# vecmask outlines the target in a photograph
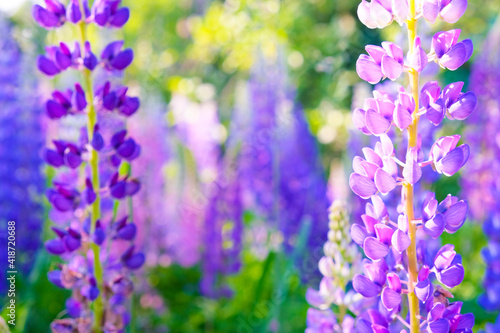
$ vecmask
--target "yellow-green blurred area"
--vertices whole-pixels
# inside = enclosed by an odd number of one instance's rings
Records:
[[[366,44],[379,44],[385,40],[396,40],[406,46],[406,32],[395,21],[387,30],[371,30],[362,25],[355,15],[359,0],[236,0],[219,1],[198,0],[122,0],[123,4],[130,8],[131,18],[122,31],[103,34],[95,28],[89,33],[99,50],[113,37],[124,38],[126,46],[134,49],[134,62],[126,72],[125,81],[142,100],[158,99],[167,106],[173,95],[179,93],[198,103],[214,99],[218,108],[218,116],[227,134],[235,105],[239,83],[248,79],[256,63],[263,59],[268,63],[275,63],[286,68],[288,83],[296,94],[296,103],[303,107],[310,129],[319,143],[322,163],[328,174],[332,163],[349,165],[345,158],[351,125],[351,107],[358,91],[369,91],[370,85],[362,82],[355,72],[355,62]],[[242,271],[228,280],[237,292],[233,298],[211,299],[202,297],[198,291],[200,267],[185,268],[178,266],[158,267],[147,273],[148,284],[157,291],[154,297],[135,296],[135,321],[127,332],[161,333],[166,332],[270,332],[277,328],[277,332],[304,332],[307,304],[304,297],[307,286],[296,276],[277,282],[267,272],[280,263],[272,255],[263,262],[244,252]],[[466,275],[464,283],[453,292],[456,298],[465,301],[464,312],[473,311],[479,328],[496,316],[486,313],[477,305],[477,297],[482,291],[481,283],[484,269],[479,250],[487,243],[479,224],[468,223],[456,235],[447,235],[445,241],[456,244],[463,256]],[[455,28],[462,29],[461,38],[473,39],[475,49],[471,61],[455,72],[438,74],[441,82],[467,81],[474,56],[481,51],[484,39],[500,12],[500,1],[470,0],[467,12],[455,25],[421,23],[420,32],[429,40],[435,32]],[[36,297],[19,309],[19,321],[27,332],[46,333],[51,320],[59,314],[69,293],[50,285],[42,274],[51,261],[47,255],[38,259],[41,275],[32,278],[30,290]],[[32,1],[1,0],[0,9],[15,23],[15,33],[25,50],[35,55],[41,53],[46,45],[62,40],[71,41],[78,34],[69,27],[57,32],[45,32],[34,24],[31,15]],[[433,185],[439,193],[458,193],[457,176]],[[167,310],[158,314],[151,305],[160,296]],[[23,332],[22,328],[14,328],[12,332]],[[281,295],[275,296],[278,283]],[[424,47],[428,49],[431,43],[424,42]],[[227,135],[221,135],[221,141],[226,140]]]

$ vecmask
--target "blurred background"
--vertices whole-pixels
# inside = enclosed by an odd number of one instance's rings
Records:
[[[140,1],[122,0],[132,13],[122,33],[90,31],[90,40],[101,47],[112,38],[123,38],[136,56],[124,79],[135,96],[141,97],[141,107],[130,130],[144,150],[133,166],[134,174],[141,180],[143,190],[134,199],[134,221],[139,227],[138,245],[146,254],[146,265],[135,277],[136,290],[131,306],[133,317],[129,332],[299,332],[305,329],[307,287],[317,287],[320,277],[316,269],[328,231],[328,207],[335,198],[349,201],[353,220],[363,203],[352,197],[346,180],[351,170],[351,160],[366,140],[351,124],[351,110],[371,94],[371,86],[358,79],[354,65],[365,44],[379,44],[384,40],[395,40],[406,46],[406,36],[396,23],[383,31],[366,29],[356,18],[357,1],[323,0],[158,0]],[[43,250],[43,242],[51,237],[49,229],[57,220],[43,194],[55,172],[41,162],[40,152],[45,143],[78,125],[67,122],[57,125],[46,117],[42,106],[54,87],[62,88],[71,77],[61,76],[51,81],[39,75],[34,61],[47,45],[60,40],[73,41],[77,33],[68,28],[49,33],[33,23],[30,1],[6,0],[0,1],[0,183],[1,212],[14,209],[18,214],[19,261],[24,267],[18,278],[18,322],[12,332],[49,332],[50,321],[64,315],[65,300],[70,294],[47,281],[47,272],[60,260]],[[477,329],[496,319],[497,313],[484,311],[478,304],[478,296],[483,293],[484,264],[480,252],[488,242],[481,225],[485,217],[476,211],[457,234],[443,236],[443,241],[455,244],[464,258],[466,280],[453,291],[455,298],[464,301],[464,311],[475,313]],[[488,59],[499,69],[498,46],[500,1],[470,0],[468,10],[455,26],[462,29],[461,38],[472,38],[475,48],[472,60],[455,72],[431,72],[444,84],[460,80],[468,83],[477,59]],[[462,174],[427,184],[441,200],[449,193],[462,196],[467,169]],[[432,34],[452,27],[442,23],[431,26],[423,22],[419,28],[425,50],[430,48]],[[464,132],[463,124],[447,123],[443,132]],[[470,198],[480,213],[481,192]],[[13,81],[18,88],[10,90]]]

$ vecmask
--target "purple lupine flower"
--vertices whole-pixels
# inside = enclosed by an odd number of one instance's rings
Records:
[[[426,115],[430,122],[437,126],[441,123],[445,115],[450,119],[464,120],[475,110],[477,103],[477,98],[473,92],[463,93],[461,92],[464,82],[457,82],[447,85],[441,92],[441,89],[436,81],[430,81],[424,85],[420,93],[420,97],[422,102],[422,106],[426,111]]]
[[[382,93],[375,90],[373,93],[374,98],[367,98],[363,104],[363,108],[356,108],[353,113],[353,121],[356,127],[362,131],[363,133],[368,135],[373,134],[379,136],[387,132],[390,128],[393,120],[395,107],[394,102],[390,100],[387,94]]]
[[[326,180],[320,160],[316,141],[310,131],[302,109],[296,107],[287,118],[281,115],[278,125],[279,136],[277,141],[279,152],[279,193],[280,213],[277,218],[279,229],[285,237],[284,241],[285,249],[289,251],[295,247],[295,235],[299,234],[301,225],[309,218],[311,222],[311,235],[322,235],[327,229],[326,219],[323,212],[328,208]],[[321,239],[314,237],[310,237],[307,243],[309,248],[317,248],[323,243]]]
[[[111,95],[105,82],[94,85],[92,71],[116,72],[124,69],[133,61],[133,53],[131,49],[122,50],[124,41],[112,42],[103,50],[99,61],[92,50],[90,42],[82,39],[86,36],[85,30],[81,40],[71,49],[65,44],[47,47],[45,56],[38,56],[37,65],[41,72],[50,77],[70,69],[82,72],[88,91],[83,91],[81,83],[76,83],[73,90],[62,91],[56,90],[46,105],[47,115],[53,120],[78,115],[87,115],[89,128],[83,128],[72,138],[78,138],[76,142],[59,139],[52,140],[53,147],[44,150],[43,157],[49,165],[58,170],[52,187],[45,192],[48,200],[61,217],[60,226],[51,228],[56,236],[44,243],[48,252],[62,257],[65,261],[48,275],[49,280],[59,287],[72,290],[72,297],[66,302],[69,318],[55,320],[50,327],[54,333],[70,331],[90,332],[92,326],[99,331],[123,331],[131,319],[125,302],[134,289],[129,276],[145,264],[145,255],[135,243],[137,227],[134,221],[128,221],[127,216],[130,212],[111,212],[111,206],[119,207],[121,198],[135,196],[140,189],[140,182],[130,174],[130,164],[139,157],[141,148],[125,129],[125,120],[118,117],[127,118],[136,112],[139,106],[139,98],[127,96],[127,87],[115,87]],[[128,20],[129,12],[128,8],[118,8],[120,1],[95,1],[92,13],[85,0],[71,0],[66,9],[56,0],[46,0],[47,9],[37,5],[33,9],[35,20],[44,28],[60,27],[64,22],[79,25],[84,31],[88,24],[95,23],[99,26],[120,27]],[[67,171],[79,168],[82,172],[66,176]],[[98,89],[104,85],[104,94]],[[109,112],[118,109],[117,113]]]
[[[353,161],[353,167],[354,173],[352,173],[349,179],[349,183],[353,191],[362,198],[367,199],[379,192],[386,194],[390,192],[396,187],[397,169],[396,163],[393,159],[394,153],[394,148],[391,139],[386,135],[382,135],[376,145],[374,150],[367,147],[363,149],[364,158],[356,156]]]
[[[66,19],[66,10],[63,4],[56,0],[45,0],[46,8],[36,4],[33,8],[33,16],[35,20],[41,26],[48,29],[52,28],[56,28],[61,26],[65,23]]]
[[[57,0],[45,0],[45,7],[38,5],[33,6],[33,17],[38,24],[46,29],[57,28],[63,25],[67,21],[71,23],[76,24],[82,20],[81,3],[83,4],[84,15],[86,23],[94,23],[101,27],[120,28],[128,21],[130,14],[129,9],[125,7],[119,8],[121,1],[111,0],[98,0],[93,3],[92,9],[89,9],[87,0],[71,0],[66,8],[62,3]]]
[[[62,117],[71,113],[75,113],[83,111],[87,107],[87,102],[85,97],[85,93],[79,83],[75,83],[75,91],[69,90],[65,93],[58,91],[54,91],[52,95],[54,97],[46,102],[46,111],[48,116],[53,119],[57,119]]]
[[[101,27],[106,27],[121,28],[128,20],[130,15],[129,10],[127,7],[118,8],[122,0],[117,1],[109,0],[98,0],[93,3],[91,11],[91,18],[95,23]]]
[[[377,83],[382,79],[386,77],[392,80],[396,80],[402,74],[404,66],[404,55],[402,49],[394,43],[384,42],[381,47],[373,45],[367,45],[365,48],[368,54],[369,55],[361,55],[357,61],[356,66],[356,71],[361,78],[366,81],[373,84]]]
[[[409,61],[409,66],[418,72],[422,72],[424,70],[428,63],[428,59],[427,55],[421,46],[421,42],[420,37],[416,37],[414,42],[413,51],[408,53],[407,57]]]
[[[310,133],[302,110],[293,104],[293,95],[284,82],[283,71],[278,65],[266,66],[259,64],[250,78],[249,85],[250,110],[240,107],[235,116],[235,132],[240,134],[236,139],[241,143],[241,152],[238,158],[238,168],[242,173],[242,190],[245,207],[254,209],[260,218],[266,219],[271,232],[278,230],[283,234],[285,250],[289,251],[295,247],[296,237],[304,221],[310,220],[312,235],[326,233],[326,221],[323,213],[328,206],[326,183],[314,137]],[[322,240],[310,237],[307,242],[309,247],[314,248],[321,246]]]
[[[76,41],[72,51],[65,43],[61,42],[58,46],[50,46],[46,48],[46,55],[39,55],[37,59],[37,68],[43,73],[49,76],[54,76],[70,68],[81,70],[85,68],[91,70],[93,70],[97,64],[97,59],[90,49],[90,43],[86,42],[84,48],[84,54],[82,58],[81,47]]]
[[[308,310],[306,331],[311,333],[324,331],[333,332],[352,332],[354,328],[354,320],[349,314],[342,317],[332,311],[330,306],[333,304],[357,314],[362,307],[359,302],[362,298],[353,289],[347,290],[347,284],[357,272],[361,272],[361,256],[349,235],[349,215],[345,204],[339,201],[335,201],[330,208],[329,220],[330,230],[328,234],[329,239],[324,246],[325,256],[319,260],[319,269],[323,276],[318,290],[308,289],[305,297],[312,307]]]
[[[327,332],[334,332],[338,331],[338,323],[336,319],[335,315],[331,309],[325,310],[320,310],[312,308],[309,308],[307,312],[307,327],[305,331],[306,333]]]
[[[432,164],[436,171],[450,177],[457,172],[468,160],[470,153],[469,145],[465,144],[457,147],[458,142],[460,139],[460,135],[454,135],[452,136],[442,137],[435,142],[431,149],[429,159],[434,164]]]
[[[241,139],[242,149],[240,167],[242,171],[243,190],[245,194],[245,206],[253,206],[256,213],[269,220],[275,221],[273,209],[275,184],[272,164],[276,159],[277,146],[273,139],[273,135],[276,131],[277,125],[277,108],[283,98],[283,76],[276,67],[272,68],[264,75],[264,66],[260,65],[255,70],[248,83],[250,110],[240,107],[235,114],[235,126],[240,127],[233,131],[241,133]]]
[[[39,107],[40,102],[36,93],[36,83],[30,74],[33,69],[28,66],[27,57],[23,53],[13,37],[10,24],[4,17],[0,16],[0,110],[0,177],[2,187],[0,191],[0,246],[3,250],[0,254],[0,291],[4,291],[7,286],[6,274],[8,261],[7,244],[8,231],[15,227],[16,233],[24,236],[16,238],[16,247],[18,255],[15,263],[21,276],[27,277],[33,267],[37,251],[40,247],[43,219],[43,211],[40,200],[43,194],[44,186],[44,180],[41,172],[42,160],[39,155],[43,144],[43,135],[39,116],[42,112]]]
[[[472,67],[470,82],[470,87],[477,95],[478,107],[482,110],[472,114],[470,118],[471,125],[466,128],[464,135],[470,143],[471,149],[474,152],[466,166],[468,176],[462,179],[464,190],[470,202],[472,216],[479,221],[497,213],[497,203],[500,193],[500,188],[495,176],[496,171],[500,169],[499,159],[500,149],[498,143],[498,138],[500,119],[500,99],[496,92],[500,86],[500,81],[496,73],[500,66],[500,62],[495,55],[499,51],[498,44],[500,37],[500,24],[498,20],[492,28],[483,46],[482,51],[478,56]]]
[[[75,169],[80,166],[82,162],[82,158],[81,156],[85,148],[79,147],[75,144],[67,142],[60,140],[54,140],[53,143],[56,149],[45,149],[43,155],[45,162],[52,166],[56,168],[63,166],[66,166]]]
[[[123,50],[122,49],[125,41],[116,41],[107,45],[104,49],[101,54],[101,60],[104,64],[105,68],[109,70],[123,70],[132,63],[133,57],[133,52],[130,48]]]
[[[369,28],[373,29],[377,28],[381,29],[391,24],[395,19],[401,26],[409,15],[409,6],[407,0],[398,0],[394,1],[386,0],[373,0],[369,2],[362,0],[357,11],[360,21]]]
[[[500,103],[499,96],[495,91],[500,87],[500,83],[497,72],[500,67],[500,62],[495,54],[498,50],[498,42],[500,38],[500,24],[498,19],[485,40],[482,51],[473,65],[470,80],[470,88],[477,93],[478,104],[482,112],[476,112],[471,116],[472,124],[465,131],[464,136],[471,142],[470,146],[472,151],[470,163],[466,165],[467,177],[462,178],[463,191],[471,203],[471,213],[477,221],[482,222],[484,233],[488,238],[487,246],[482,249],[481,254],[486,266],[486,270],[483,283],[485,291],[478,299],[479,304],[487,311],[500,311],[500,254],[500,211],[497,206],[500,195],[499,184],[495,176],[500,166],[498,137],[500,110]],[[500,322],[497,318],[496,324],[486,324],[486,332],[495,332]]]
[[[97,105],[97,109],[104,110],[113,111],[116,109],[119,113],[128,117],[134,114],[138,110],[140,103],[138,98],[136,97],[127,96],[127,87],[119,87],[114,89],[116,90],[111,90],[111,85],[108,80],[104,85],[97,89],[96,93]]]
[[[458,42],[461,31],[460,29],[455,29],[449,31],[436,33],[432,39],[431,52],[434,56],[434,60],[442,67],[451,70],[455,70],[462,66],[471,57],[473,50],[472,40],[468,39]]]
[[[434,21],[439,16],[443,21],[454,22],[463,14],[467,1],[425,1],[422,7],[406,9],[417,4],[403,0],[388,1],[374,0],[369,3],[363,1],[358,9],[361,21],[370,28],[388,26],[396,16],[402,14],[408,21],[410,49],[405,63],[401,49],[395,44],[384,42],[381,47],[367,46],[368,55],[361,55],[356,66],[360,78],[372,84],[386,78],[396,80],[405,70],[410,74],[411,90],[407,92],[400,87],[398,96],[378,91],[353,113],[353,122],[362,133],[378,137],[374,148],[366,147],[362,149],[364,158],[357,155],[353,161],[353,172],[350,176],[349,183],[354,193],[365,199],[371,199],[359,221],[355,221],[351,228],[352,240],[362,247],[367,258],[363,260],[363,273],[353,276],[353,289],[375,304],[359,316],[356,325],[358,332],[384,332],[397,331],[406,332],[405,326],[416,332],[423,328],[430,332],[471,332],[475,317],[471,314],[460,314],[461,303],[447,301],[454,296],[445,288],[454,288],[462,282],[464,274],[461,257],[450,244],[435,250],[431,238],[438,238],[443,232],[454,233],[464,224],[468,210],[467,202],[449,195],[439,204],[434,194],[423,195],[414,191],[419,189],[424,167],[431,165],[436,173],[451,176],[460,170],[469,158],[470,150],[467,144],[458,146],[459,134],[438,138],[431,147],[417,131],[420,117],[426,114],[428,122],[436,126],[441,123],[445,115],[451,120],[464,120],[474,111],[477,101],[473,92],[462,93],[463,83],[453,83],[441,90],[437,82],[427,83],[418,91],[419,74],[431,59],[444,68],[455,70],[466,62],[472,54],[471,40],[458,41],[460,30],[440,32],[434,36],[429,54],[422,49],[420,39],[416,34],[416,21],[422,16]],[[382,198],[395,190],[398,186],[402,186],[401,205],[396,211],[389,210]],[[389,135],[393,125],[403,131],[405,151],[396,150]],[[406,312],[408,323],[399,315]],[[414,212],[415,198],[418,213]]]
[[[177,186],[171,186],[170,201],[177,202],[169,207],[167,213],[172,223],[170,224],[171,230],[167,238],[173,260],[184,266],[192,266],[200,260],[200,250],[208,236],[204,232],[203,224],[209,222],[210,203],[218,197],[219,181],[226,182],[226,175],[219,159],[220,153],[220,137],[217,132],[221,127],[217,113],[217,106],[214,100],[209,99],[200,103],[190,101],[188,97],[180,94],[175,94],[169,104],[175,120],[175,125],[174,129],[179,143],[177,149],[183,152],[192,154],[197,173],[201,176],[199,180],[186,173],[183,177],[173,176],[170,180],[170,184],[177,184]],[[217,233],[219,229],[212,230],[208,228],[207,233]],[[222,257],[218,256],[213,258],[214,261]],[[215,244],[219,244],[215,239]]]
[[[66,17],[68,21],[74,24],[75,24],[81,21],[83,16],[81,11],[80,4],[78,0],[70,0],[70,1],[66,9]],[[85,8],[89,7],[88,6],[86,2],[84,2],[84,3]]]
[[[424,0],[422,4],[422,9],[423,17],[430,22],[434,23],[438,17],[442,20],[449,23],[454,23],[465,13],[467,6],[467,0],[452,0],[448,1],[436,0]]]
[[[240,183],[236,174],[228,174],[233,172],[229,169],[221,167],[220,177],[224,177],[225,181],[218,183],[217,194],[211,200],[206,214],[205,227],[207,231],[205,234],[205,244],[203,264],[203,277],[201,283],[201,290],[204,295],[211,297],[219,297],[223,296],[227,297],[232,294],[231,290],[221,281],[221,277],[235,273],[239,271],[241,265],[240,254],[242,247],[243,215],[243,209],[240,190]],[[224,247],[224,243],[229,244]]]
[[[171,162],[172,149],[169,145],[171,135],[163,118],[163,113],[158,106],[149,106],[147,115],[144,115],[128,125],[128,134],[135,138],[142,148],[141,158],[134,160],[134,174],[147,191],[140,191],[132,199],[134,204],[133,221],[141,221],[140,225],[125,223],[119,220],[116,225],[117,233],[116,237],[122,239],[131,239],[135,237],[135,246],[143,248],[146,256],[146,265],[156,265],[161,258],[168,258],[184,265],[192,263],[191,259],[185,261],[177,260],[176,253],[172,246],[170,239],[173,235],[173,227],[176,216],[170,216],[168,209],[171,205],[178,205],[173,201],[178,198],[172,196],[168,190],[174,187],[165,176],[165,166]],[[183,238],[183,241],[190,241],[195,249],[198,245],[196,231],[191,229],[191,239]]]

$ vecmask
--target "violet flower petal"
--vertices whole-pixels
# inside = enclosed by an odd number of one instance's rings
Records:
[[[423,280],[418,282],[415,286],[414,290],[417,297],[421,302],[426,303],[427,300],[432,292],[432,286],[429,279],[425,279]]]
[[[364,199],[368,199],[369,198],[377,193],[377,189],[374,182],[368,178],[362,175],[355,173],[351,173],[349,180],[349,184],[353,192],[359,196]]]
[[[392,191],[396,186],[396,180],[388,173],[381,168],[380,168],[376,171],[374,180],[376,188],[384,195]]]
[[[390,121],[385,118],[377,112],[371,109],[366,112],[365,118],[365,122],[367,127],[369,131],[375,135],[381,135],[385,133],[390,129],[391,123]]]
[[[364,242],[363,247],[364,250],[367,257],[373,260],[378,260],[384,258],[389,252],[389,247],[375,238],[373,237],[367,237]]]
[[[403,66],[394,59],[391,57],[387,55],[386,55],[382,58],[381,69],[382,73],[388,78],[393,81],[397,79],[402,74],[403,70]]]
[[[464,269],[462,265],[455,265],[443,270],[436,274],[437,279],[444,285],[449,288],[454,288],[454,287],[459,285],[463,280],[464,276]]]
[[[400,305],[401,301],[401,295],[397,292],[390,288],[386,287],[382,290],[381,299],[382,303],[386,309],[390,311]]]
[[[461,120],[465,120],[475,109],[477,104],[477,100],[476,95],[472,92],[467,92],[458,98],[458,100],[454,103],[453,103],[449,109],[450,116],[454,119]]]
[[[447,2],[449,3],[443,8],[442,8],[439,14],[439,15],[443,21],[450,23],[454,23],[458,21],[460,17],[464,14],[467,8],[467,0],[452,0]]]
[[[448,320],[444,318],[442,318],[428,324],[427,328],[429,333],[448,333],[450,330],[450,324]]]
[[[397,229],[392,236],[392,238],[391,242],[393,247],[400,253],[404,251],[410,246],[411,242],[411,241],[410,237],[406,233],[399,229]]]
[[[445,211],[443,215],[445,224],[445,228],[448,233],[453,233],[457,231],[464,223],[466,219],[468,211],[468,203],[464,201],[460,201],[455,204]]]
[[[384,75],[382,73],[381,69],[369,56],[365,55],[360,55],[356,63],[356,71],[359,77],[364,80],[372,84],[378,83],[382,79]]]
[[[354,290],[360,294],[365,297],[374,297],[378,295],[380,293],[381,287],[373,282],[365,276],[360,274],[358,274],[354,276],[353,281],[353,286]]]
[[[441,235],[445,228],[445,220],[442,214],[439,213],[436,215],[431,219],[425,222],[423,228],[424,232],[433,238],[436,239]]]

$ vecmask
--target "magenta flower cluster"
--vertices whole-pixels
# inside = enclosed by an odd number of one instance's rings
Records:
[[[476,96],[471,92],[463,92],[463,82],[455,82],[443,88],[434,80],[419,87],[418,76],[429,62],[435,62],[443,69],[456,70],[470,58],[473,48],[471,40],[459,41],[460,29],[435,33],[428,53],[415,32],[420,16],[432,23],[438,18],[449,23],[456,22],[465,11],[467,0],[426,0],[416,6],[415,1],[399,0],[363,0],[358,9],[359,18],[368,28],[383,28],[396,21],[402,25],[406,22],[410,31],[409,50],[406,55],[401,47],[391,42],[383,42],[381,46],[367,45],[366,53],[359,57],[355,68],[361,79],[373,84],[385,79],[398,80],[405,72],[409,74],[411,89],[400,88],[396,99],[385,93],[375,90],[372,98],[366,99],[362,108],[354,109],[353,120],[356,127],[365,134],[378,137],[375,147],[363,147],[363,156],[356,156],[353,161],[353,172],[349,179],[350,187],[359,197],[372,200],[366,206],[366,212],[352,225],[351,234],[353,241],[362,247],[367,258],[363,261],[364,273],[353,276],[353,289],[375,304],[357,318],[357,332],[421,331],[437,333],[456,332],[472,332],[474,315],[460,313],[462,303],[448,301],[453,297],[448,289],[458,286],[465,277],[461,257],[449,243],[435,250],[423,240],[439,238],[443,232],[454,233],[464,224],[468,210],[467,202],[451,195],[439,201],[433,193],[413,195],[414,186],[422,176],[422,168],[430,166],[437,173],[452,177],[469,159],[469,145],[460,143],[460,135],[445,136],[436,140],[427,155],[422,148],[425,137],[418,134],[418,121],[428,121],[438,127],[446,116],[449,120],[464,120],[476,109]],[[382,197],[396,190],[399,185],[403,188],[398,216],[390,216]],[[408,147],[400,157],[389,135],[398,128],[407,139]],[[425,199],[414,203],[414,197]]]
[[[106,207],[113,205],[117,208],[121,200],[133,196],[140,190],[140,182],[130,176],[130,163],[140,155],[140,147],[135,140],[128,135],[125,127],[127,118],[133,115],[139,108],[139,98],[128,95],[127,87],[105,80],[93,82],[94,75],[99,69],[104,72],[97,77],[103,78],[117,76],[133,61],[133,50],[124,48],[124,41],[114,41],[107,45],[98,58],[86,37],[86,25],[94,24],[101,28],[121,28],[129,18],[129,8],[120,7],[120,1],[96,0],[90,9],[86,0],[71,0],[67,6],[56,0],[45,0],[45,6],[35,5],[33,9],[33,17],[39,25],[47,29],[59,28],[68,22],[80,31],[81,39],[71,47],[64,43],[46,48],[46,54],[38,56],[37,63],[38,69],[47,76],[52,77],[70,69],[80,72],[84,79],[65,91],[55,90],[45,104],[46,115],[55,121],[65,117],[87,117],[87,127],[82,129],[76,142],[59,139],[52,142],[52,147],[45,148],[43,156],[48,165],[58,170],[52,186],[45,195],[53,208],[53,216],[57,216],[58,226],[52,228],[56,237],[44,243],[48,252],[61,257],[65,262],[48,274],[49,280],[59,287],[72,290],[72,295],[66,302],[68,318],[54,320],[51,326],[52,332],[123,332],[130,319],[128,300],[133,291],[131,271],[140,268],[145,260],[144,254],[138,251],[133,244],[138,229],[127,215],[117,217],[119,209],[106,213]],[[115,121],[101,121],[107,117],[115,117]]]

